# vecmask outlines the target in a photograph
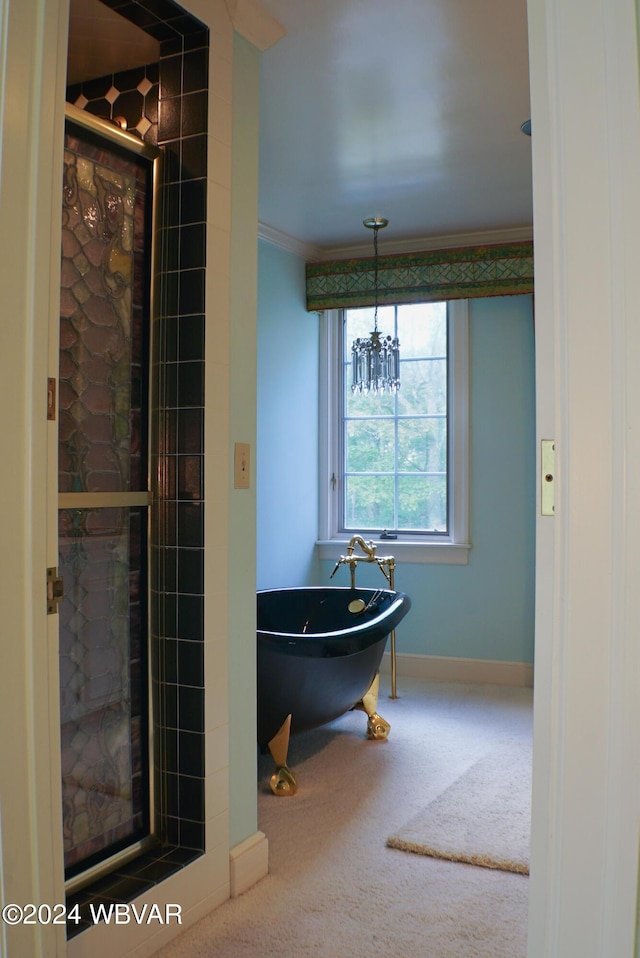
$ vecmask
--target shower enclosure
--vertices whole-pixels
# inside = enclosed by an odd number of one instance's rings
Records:
[[[83,873],[126,849],[139,848],[151,831],[150,711],[148,639],[149,421],[149,377],[154,187],[157,180],[158,151],[114,128],[108,140],[88,115],[69,109],[66,129],[63,190],[59,375],[59,573],[65,590],[60,605],[60,701],[64,855],[67,878]]]

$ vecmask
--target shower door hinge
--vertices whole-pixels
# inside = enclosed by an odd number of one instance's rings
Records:
[[[47,570],[46,585],[47,607],[47,614],[57,614],[58,610],[58,604],[62,601],[64,594],[63,578],[58,575],[58,571],[56,567],[49,567]]]
[[[52,421],[56,420],[56,379],[52,377],[48,377],[47,396],[47,420]]]

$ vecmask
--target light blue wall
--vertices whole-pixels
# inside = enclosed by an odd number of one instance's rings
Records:
[[[318,316],[305,309],[305,265],[303,259],[261,241],[258,250],[258,367],[257,514],[257,588],[301,585],[318,581],[318,563],[315,552],[318,523],[318,377],[319,349]]]
[[[411,595],[414,607],[397,632],[397,652],[532,663],[534,634],[535,465],[534,342],[531,296],[477,299],[470,303],[470,554],[468,566],[397,564],[395,585]],[[318,339],[317,318],[304,309],[304,264],[296,257],[261,243],[259,254],[258,392],[258,587],[328,583],[334,562],[314,560],[314,543],[317,532],[317,379]],[[378,569],[360,566],[357,584],[377,586],[384,582]],[[348,574],[344,578],[335,585],[348,585]],[[280,346],[269,339],[277,333]]]
[[[469,303],[470,427],[470,555],[468,566],[397,564],[395,586],[409,594],[413,603],[411,613],[397,630],[397,652],[516,662],[532,662],[534,645],[535,465],[534,340],[531,296],[476,299]],[[376,568],[359,567],[358,585],[378,585],[382,576]],[[334,563],[321,562],[323,580],[329,576]]]
[[[413,611],[397,631],[397,652],[517,662],[533,662],[534,606],[535,484],[534,352],[531,300],[529,296],[473,300],[469,309],[470,401],[470,536],[472,547],[467,566],[427,565],[398,565],[395,584],[413,598]]]
[[[470,499],[472,548],[469,566],[462,570],[456,632],[448,634],[434,623],[434,640],[427,640],[431,654],[451,654],[500,660],[533,662],[534,644],[535,556],[535,497],[536,491],[534,329],[531,296],[477,300],[470,305],[470,361],[471,391],[470,452],[471,474]],[[457,633],[456,652],[445,651]],[[451,606],[456,604],[455,593],[448,592]],[[449,589],[458,587],[451,579]]]

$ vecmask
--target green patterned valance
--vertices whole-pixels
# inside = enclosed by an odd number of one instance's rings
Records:
[[[379,257],[378,287],[380,303],[403,303],[532,293],[534,288],[533,243],[528,243],[463,248],[383,256]],[[340,307],[370,306],[374,302],[374,257],[362,259],[306,263],[307,309],[311,311]]]

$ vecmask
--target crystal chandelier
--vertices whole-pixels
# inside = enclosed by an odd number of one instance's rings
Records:
[[[364,219],[363,226],[373,230],[375,267],[374,282],[374,329],[368,338],[356,338],[352,345],[352,392],[367,393],[387,390],[394,392],[400,388],[400,373],[399,340],[389,335],[382,337],[378,330],[378,230],[387,226],[389,220],[379,217]]]

